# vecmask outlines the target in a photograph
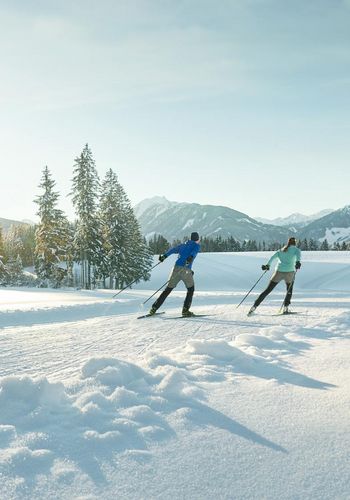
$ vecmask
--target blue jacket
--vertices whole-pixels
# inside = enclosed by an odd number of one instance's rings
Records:
[[[175,253],[179,253],[178,258],[174,265],[179,266],[185,266],[191,269],[193,261],[197,255],[200,250],[200,245],[194,241],[189,240],[184,243],[176,246],[168,250],[164,255],[168,256]],[[190,262],[187,262],[189,258]]]
[[[282,249],[278,251],[269,259],[268,264],[269,266],[276,259],[278,259],[278,263],[276,269],[277,270],[283,272],[290,272],[295,271],[295,265],[296,261],[301,261],[301,253],[299,249],[295,246],[290,246],[285,253]]]

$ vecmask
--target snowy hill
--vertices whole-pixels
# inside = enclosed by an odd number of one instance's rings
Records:
[[[227,207],[210,205],[202,205],[194,203],[184,203],[170,202],[164,198],[156,197],[141,202],[134,209],[144,235],[149,239],[155,234],[161,234],[170,242],[176,239],[181,240],[193,231],[198,231],[202,237],[207,236],[214,238],[219,235],[225,238],[232,236],[241,242],[245,240],[268,241],[284,241],[290,234],[290,230],[280,227],[263,224],[251,218],[247,215]]]
[[[20,221],[2,218],[0,218],[0,228],[1,226],[4,232],[6,232],[12,225],[16,226],[17,225],[28,225],[28,221]]]
[[[350,477],[348,464],[350,439],[349,410],[350,252],[311,252],[303,254],[303,265],[296,278],[293,306],[299,314],[291,316],[276,316],[285,293],[285,286],[279,285],[259,308],[256,315],[247,318],[246,313],[256,296],[266,285],[272,271],[265,276],[240,308],[236,306],[259,276],[270,253],[228,254],[200,254],[194,264],[196,283],[193,310],[208,316],[189,319],[178,318],[185,292],[181,286],[170,295],[163,308],[165,315],[141,320],[135,318],[151,304],[141,305],[166,278],[175,256],[155,268],[151,281],[112,298],[115,292],[0,288],[0,498],[5,500],[134,499],[190,500],[194,499],[277,500],[348,500]]]
[[[335,211],[330,214],[307,225],[300,233],[299,238],[312,238],[316,240],[322,241],[326,238],[330,244],[338,242],[349,241],[350,239],[350,204],[340,209]]]

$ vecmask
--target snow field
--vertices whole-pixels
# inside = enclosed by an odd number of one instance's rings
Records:
[[[0,499],[35,498],[154,498],[349,499],[349,387],[350,371],[348,362],[350,319],[348,291],[342,289],[342,277],[331,289],[311,290],[302,286],[300,271],[300,284],[293,304],[300,314],[292,317],[275,316],[284,294],[282,285],[261,306],[257,315],[247,318],[245,313],[253,298],[239,308],[234,308],[248,290],[218,291],[213,287],[195,294],[193,310],[209,316],[190,319],[177,319],[184,295],[183,291],[174,292],[164,305],[166,315],[143,320],[135,319],[141,310],[140,305],[153,291],[139,288],[120,295],[117,301],[111,302],[111,292],[48,291],[0,289]],[[345,266],[345,256],[335,263],[333,253],[328,261],[313,261],[319,269],[317,279],[331,281],[336,266]],[[213,254],[212,268],[209,255],[205,264],[207,275],[219,277],[217,254]],[[261,259],[256,255],[257,267]]]

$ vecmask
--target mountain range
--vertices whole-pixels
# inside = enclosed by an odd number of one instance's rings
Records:
[[[350,241],[350,204],[338,210],[326,209],[316,214],[309,216],[297,213],[285,218],[269,219],[253,218],[246,214],[225,206],[207,205],[170,201],[164,197],[156,196],[152,198],[143,200],[134,207],[135,214],[140,224],[142,233],[149,241],[154,235],[161,234],[170,242],[188,237],[192,231],[198,231],[202,237],[209,237],[214,238],[218,236],[224,238],[233,237],[241,242],[245,240],[254,240],[258,242],[284,242],[291,234],[300,239],[314,239],[321,242],[325,239],[331,244]],[[0,225],[5,232],[13,225],[20,225],[27,224],[31,221],[19,221],[0,218]]]
[[[295,227],[299,229],[306,226],[306,225],[331,213],[334,212],[334,209],[325,209],[317,213],[310,215],[306,215],[299,213],[294,213],[284,218],[267,219],[265,218],[255,217],[256,220],[263,223],[281,226]]]
[[[164,197],[157,196],[142,201],[134,207],[134,210],[146,239],[150,239],[157,234],[161,234],[170,242],[177,239],[181,240],[193,231],[198,231],[202,237],[206,236],[213,238],[220,236],[225,239],[231,236],[240,241],[251,240],[270,242],[272,241],[281,242],[285,241],[289,236],[294,235],[301,239],[306,238],[312,238],[322,242],[325,238],[331,243],[346,241],[350,241],[350,205],[337,210],[326,209],[311,216],[305,216],[301,214],[294,214],[284,219],[280,218],[266,223],[267,219],[255,219],[246,214],[224,206],[208,205],[203,205],[195,203],[181,203],[168,200]]]

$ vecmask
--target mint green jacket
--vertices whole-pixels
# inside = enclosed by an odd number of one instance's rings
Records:
[[[295,271],[295,264],[297,261],[301,261],[301,253],[299,249],[295,246],[290,246],[286,252],[279,250],[269,259],[268,264],[269,266],[276,259],[278,259],[278,263],[275,270],[282,272],[291,272]]]

